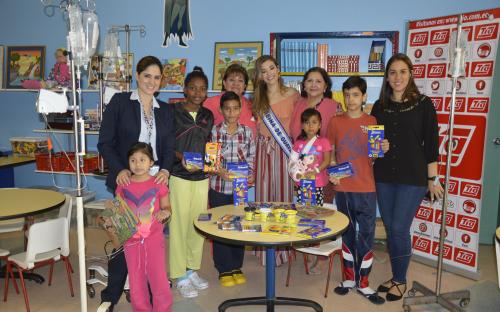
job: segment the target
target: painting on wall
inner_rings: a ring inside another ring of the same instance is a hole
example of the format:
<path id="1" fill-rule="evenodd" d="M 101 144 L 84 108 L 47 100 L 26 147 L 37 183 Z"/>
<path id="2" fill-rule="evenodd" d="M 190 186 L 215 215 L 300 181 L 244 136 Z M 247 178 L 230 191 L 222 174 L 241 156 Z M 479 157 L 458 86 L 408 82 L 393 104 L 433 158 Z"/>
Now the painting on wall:
<path id="1" fill-rule="evenodd" d="M 162 47 L 168 47 L 173 42 L 177 41 L 179 47 L 186 48 L 190 46 L 187 43 L 188 40 L 193 40 L 193 36 L 190 19 L 190 0 L 164 0 L 164 15 L 163 40 Z"/>
<path id="2" fill-rule="evenodd" d="M 263 46 L 263 42 L 215 42 L 214 63 L 212 89 L 215 90 L 222 90 L 222 79 L 225 71 L 228 66 L 236 63 L 242 65 L 247 70 L 249 77 L 253 77 L 255 60 L 262 55 Z M 253 84 L 250 80 L 246 90 L 253 90 Z"/>
<path id="3" fill-rule="evenodd" d="M 6 68 L 5 87 L 8 89 L 19 89 L 23 88 L 23 82 L 36 80 L 37 81 L 43 80 L 44 76 L 45 54 L 45 46 L 8 46 L 6 54 Z"/>

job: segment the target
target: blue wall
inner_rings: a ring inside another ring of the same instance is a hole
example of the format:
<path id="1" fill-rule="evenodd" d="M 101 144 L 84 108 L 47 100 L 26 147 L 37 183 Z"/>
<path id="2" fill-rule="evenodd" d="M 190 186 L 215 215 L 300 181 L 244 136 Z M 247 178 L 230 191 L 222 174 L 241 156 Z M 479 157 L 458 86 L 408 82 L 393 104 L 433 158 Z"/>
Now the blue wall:
<path id="1" fill-rule="evenodd" d="M 187 57 L 189 69 L 198 64 L 204 67 L 208 77 L 212 76 L 214 42 L 223 41 L 264 41 L 264 53 L 269 52 L 269 32 L 343 31 L 376 30 L 398 30 L 400 34 L 400 51 L 404 50 L 406 34 L 405 29 L 407 21 L 411 20 L 500 7 L 500 0 L 448 0 L 444 1 L 423 0 L 410 2 L 390 0 L 381 2 L 377 1 L 361 0 L 356 2 L 323 0 L 307 2 L 296 0 L 279 1 L 273 0 L 235 1 L 227 0 L 191 0 L 191 23 L 195 39 L 188 42 L 190 47 L 185 49 L 174 46 L 162 49 L 163 33 L 163 1 L 97 0 L 97 11 L 100 23 L 101 36 L 99 52 L 103 50 L 104 34 L 110 25 L 145 25 L 147 34 L 142 39 L 137 32 L 131 35 L 131 50 L 135 55 L 136 60 L 144 55 L 153 54 L 160 58 Z M 33 0 L 10 1 L 0 0 L 0 45 L 47 45 L 46 72 L 54 65 L 53 51 L 58 47 L 65 46 L 66 26 L 60 11 L 56 9 L 52 17 L 45 16 L 41 2 Z M 9 149 L 9 138 L 15 136 L 34 136 L 32 130 L 44 127 L 35 111 L 36 92 L 5 92 L 1 91 L 0 96 L 0 150 Z M 52 175 L 34 173 L 34 165 L 26 165 L 15 169 L 16 186 L 41 185 L 52 185 Z M 106 195 L 102 180 L 88 177 L 88 188 L 97 192 L 99 197 Z M 85 93 L 84 98 L 84 107 L 91 107 L 97 104 L 97 93 Z M 58 185 L 69 185 L 73 181 L 72 177 L 59 175 L 54 177 Z M 88 136 L 88 150 L 95 150 L 96 137 Z M 67 145 L 69 136 L 59 136 L 61 141 Z M 123 47 L 125 40 L 123 34 L 119 37 Z M 164 99 L 170 95 L 163 93 L 160 97 Z"/>

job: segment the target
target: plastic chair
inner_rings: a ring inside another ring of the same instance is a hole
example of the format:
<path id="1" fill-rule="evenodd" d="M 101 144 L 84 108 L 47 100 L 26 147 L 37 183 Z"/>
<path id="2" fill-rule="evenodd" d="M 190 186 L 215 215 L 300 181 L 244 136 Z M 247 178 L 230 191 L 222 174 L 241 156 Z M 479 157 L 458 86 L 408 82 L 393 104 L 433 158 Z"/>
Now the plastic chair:
<path id="1" fill-rule="evenodd" d="M 69 262 L 67 258 L 69 254 L 69 237 L 68 224 L 66 218 L 56 218 L 58 219 L 49 220 L 33 224 L 29 230 L 27 251 L 8 257 L 7 266 L 7 272 L 5 280 L 4 301 L 7 301 L 9 276 L 11 278 L 17 293 L 19 293 L 15 279 L 13 279 L 13 265 L 18 271 L 26 307 L 26 311 L 30 311 L 29 302 L 24 279 L 22 273 L 46 265 L 51 265 L 48 284 L 50 287 L 53 273 L 53 263 L 61 260 L 65 263 L 71 296 L 74 297 L 74 293 L 73 288 L 70 271 Z"/>
<path id="2" fill-rule="evenodd" d="M 340 257 L 341 263 L 341 267 L 342 275 L 344 271 L 342 257 L 342 241 L 341 236 L 335 240 L 322 243 L 318 246 L 305 247 L 299 248 L 295 248 L 293 249 L 302 253 L 303 253 L 305 271 L 309 276 L 309 269 L 307 263 L 308 259 L 308 255 L 324 256 L 329 258 L 329 265 L 327 277 L 324 297 L 326 298 L 328 295 L 329 285 L 333 264 L 334 256 L 337 255 Z M 286 283 L 286 287 L 290 286 L 289 285 L 291 268 L 292 258 L 290 255 L 289 260 L 287 278 Z"/>
<path id="3" fill-rule="evenodd" d="M 330 279 L 333 266 L 333 260 L 335 255 L 339 255 L 340 259 L 341 266 L 342 276 L 344 275 L 344 271 L 342 255 L 342 239 L 339 235 L 335 240 L 324 242 L 318 245 L 298 248 L 294 247 L 293 252 L 298 251 L 303 253 L 305 271 L 309 276 L 309 268 L 307 264 L 309 254 L 319 256 L 324 256 L 329 258 L 329 266 L 324 297 L 326 298 L 328 294 L 329 286 Z M 289 253 L 289 260 L 287 276 L 286 283 L 286 287 L 290 286 L 289 285 L 292 259 L 292 257 Z M 337 210 L 336 204 L 331 204 L 325 203 L 323 207 L 335 210 Z"/>
<path id="4" fill-rule="evenodd" d="M 4 220 L 0 221 L 0 233 L 7 233 L 14 232 L 23 231 L 26 229 L 26 225 L 25 220 L 24 218 L 15 218 L 17 219 Z M 24 248 L 26 248 L 26 246 L 27 242 L 25 238 L 24 243 Z"/>

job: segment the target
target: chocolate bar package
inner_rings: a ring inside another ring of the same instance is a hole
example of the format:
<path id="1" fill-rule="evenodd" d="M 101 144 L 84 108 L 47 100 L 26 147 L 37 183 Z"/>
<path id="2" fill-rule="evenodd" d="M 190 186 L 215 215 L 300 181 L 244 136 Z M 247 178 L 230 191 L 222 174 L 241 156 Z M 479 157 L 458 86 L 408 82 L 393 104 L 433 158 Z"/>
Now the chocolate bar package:
<path id="1" fill-rule="evenodd" d="M 382 140 L 384 140 L 384 125 L 371 125 L 367 127 L 368 129 L 368 156 L 371 158 L 380 158 L 384 156 L 384 154 L 382 150 Z"/>
<path id="2" fill-rule="evenodd" d="M 345 163 L 336 164 L 338 165 L 328 167 L 327 170 L 328 175 L 333 177 L 339 179 L 347 177 L 354 175 L 354 172 L 352 166 L 350 162 L 343 162 Z"/>
<path id="3" fill-rule="evenodd" d="M 287 225 L 283 225 L 271 224 L 273 225 L 269 225 L 261 232 L 265 234 L 280 235 L 291 235 L 294 231 L 295 233 L 295 228 L 291 226 Z"/>
<path id="4" fill-rule="evenodd" d="M 216 142 L 210 142 L 206 143 L 205 151 L 204 168 L 204 172 L 209 172 L 214 173 L 218 171 L 220 166 L 221 146 L 221 144 Z"/>
<path id="5" fill-rule="evenodd" d="M 183 155 L 186 165 L 188 169 L 202 169 L 204 165 L 202 156 L 200 153 L 188 152 L 184 152 Z"/>
<path id="6" fill-rule="evenodd" d="M 326 233 L 330 232 L 331 230 L 330 228 L 320 227 L 313 227 L 315 226 L 308 228 L 298 232 L 297 235 L 298 236 L 308 238 L 315 238 Z"/>
<path id="7" fill-rule="evenodd" d="M 301 191 L 300 202 L 303 205 L 307 205 L 309 206 L 316 205 L 316 191 L 315 180 L 301 179 L 300 182 L 300 186 L 299 186 Z"/>
<path id="8" fill-rule="evenodd" d="M 200 221 L 210 221 L 211 219 L 212 214 L 210 213 L 200 213 L 197 220 Z"/>
<path id="9" fill-rule="evenodd" d="M 249 173 L 249 169 L 248 164 L 247 162 L 229 162 L 231 163 L 227 163 L 227 168 L 226 168 L 229 173 L 229 177 L 233 179 L 236 178 L 244 177 L 248 177 Z"/>
<path id="10" fill-rule="evenodd" d="M 241 227 L 241 231 L 244 232 L 262 232 L 262 226 L 259 224 L 242 224 Z"/>
<path id="11" fill-rule="evenodd" d="M 297 225 L 299 226 L 310 227 L 325 227 L 326 221 L 324 220 L 320 220 L 308 218 L 301 218 L 298 223 Z"/>
<path id="12" fill-rule="evenodd" d="M 248 202 L 248 179 L 245 177 L 240 177 L 242 178 L 237 178 L 233 179 L 233 202 L 234 206 L 238 206 L 242 205 L 245 206 Z"/>

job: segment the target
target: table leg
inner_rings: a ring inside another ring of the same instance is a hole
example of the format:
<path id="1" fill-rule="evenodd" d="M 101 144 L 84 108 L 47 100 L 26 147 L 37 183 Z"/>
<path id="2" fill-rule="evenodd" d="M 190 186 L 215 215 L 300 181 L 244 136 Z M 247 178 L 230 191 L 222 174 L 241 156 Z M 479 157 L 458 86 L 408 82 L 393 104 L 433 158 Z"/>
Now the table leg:
<path id="1" fill-rule="evenodd" d="M 44 277 L 36 273 L 34 273 L 24 272 L 23 275 L 24 279 L 33 281 L 39 284 L 41 284 L 45 281 Z M 4 267 L 0 268 L 0 278 L 5 278 L 6 270 L 6 266 L 2 266 Z M 19 278 L 19 274 L 16 270 L 14 273 L 14 277 L 17 278 Z"/>
<path id="2" fill-rule="evenodd" d="M 282 297 L 275 297 L 275 248 L 269 246 L 266 250 L 266 297 L 258 297 L 240 298 L 227 300 L 220 304 L 218 308 L 219 312 L 223 312 L 227 309 L 233 306 L 252 305 L 266 305 L 266 312 L 275 312 L 274 306 L 279 305 L 303 306 L 310 307 L 316 312 L 323 312 L 321 305 L 314 301 L 305 299 Z"/>

